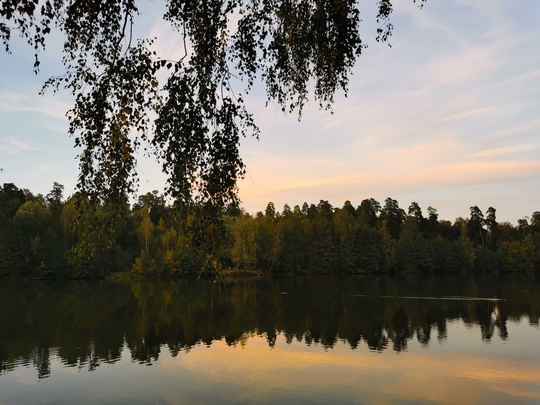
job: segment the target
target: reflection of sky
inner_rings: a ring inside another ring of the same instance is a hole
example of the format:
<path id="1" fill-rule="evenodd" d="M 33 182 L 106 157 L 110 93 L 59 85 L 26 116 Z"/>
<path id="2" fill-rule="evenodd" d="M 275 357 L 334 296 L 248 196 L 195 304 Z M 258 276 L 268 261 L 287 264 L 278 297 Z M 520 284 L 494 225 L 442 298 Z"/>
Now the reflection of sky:
<path id="1" fill-rule="evenodd" d="M 448 322 L 448 338 L 440 343 L 433 338 L 427 348 L 422 346 L 414 339 L 409 342 L 407 351 L 399 353 L 388 350 L 378 353 L 369 351 L 363 343 L 353 351 L 348 344 L 340 342 L 328 350 L 316 344 L 308 346 L 301 342 L 286 343 L 284 336 L 279 335 L 274 347 L 269 347 L 265 336 L 252 336 L 235 346 L 227 346 L 224 341 L 216 341 L 209 347 L 200 344 L 173 357 L 164 345 L 159 360 L 149 367 L 130 360 L 129 349 L 124 349 L 122 360 L 114 364 L 101 364 L 95 371 L 88 373 L 85 368 L 64 368 L 57 357 L 53 357 L 50 377 L 38 381 L 36 369 L 22 367 L 0 376 L 0 404 L 36 402 L 69 403 L 273 403 L 364 403 L 374 404 L 431 402 L 442 403 L 538 403 L 540 399 L 540 350 L 538 346 L 540 329 L 521 322 L 508 322 L 509 339 L 503 341 L 495 335 L 488 344 L 482 341 L 478 327 L 466 327 L 460 322 Z"/>

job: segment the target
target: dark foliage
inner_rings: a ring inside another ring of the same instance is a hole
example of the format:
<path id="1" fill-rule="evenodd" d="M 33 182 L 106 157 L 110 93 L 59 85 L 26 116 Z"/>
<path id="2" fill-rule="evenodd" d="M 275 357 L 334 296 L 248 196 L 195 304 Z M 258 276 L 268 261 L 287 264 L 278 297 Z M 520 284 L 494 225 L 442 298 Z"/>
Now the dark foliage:
<path id="1" fill-rule="evenodd" d="M 52 30 L 60 30 L 64 37 L 63 54 L 64 73 L 47 80 L 43 90 L 64 88 L 75 96 L 75 105 L 68 113 L 70 123 L 69 132 L 83 151 L 80 155 L 79 190 L 93 201 L 116 204 L 136 189 L 135 152 L 142 149 L 159 159 L 169 180 L 168 194 L 182 203 L 212 204 L 220 208 L 237 201 L 236 182 L 244 173 L 244 165 L 239 154 L 240 140 L 247 136 L 258 136 L 259 130 L 244 103 L 244 97 L 259 80 L 265 84 L 268 101 L 276 102 L 284 112 L 301 113 L 311 89 L 321 108 L 330 109 L 336 92 L 342 90 L 346 96 L 350 72 L 365 45 L 360 36 L 360 5 L 352 0 L 203 0 L 170 0 L 165 2 L 163 19 L 181 34 L 177 46 L 185 52 L 178 60 L 167 60 L 152 51 L 153 38 L 134 38 L 134 26 L 139 10 L 136 0 L 99 1 L 95 0 L 2 0 L 0 4 L 0 39 L 8 53 L 13 33 L 22 36 L 35 51 L 34 71 L 39 71 L 40 55 Z M 392 1 L 377 1 L 377 41 L 386 42 L 392 33 Z M 164 76 L 168 78 L 161 84 L 157 78 Z M 236 29 L 230 31 L 232 22 L 236 22 Z"/>

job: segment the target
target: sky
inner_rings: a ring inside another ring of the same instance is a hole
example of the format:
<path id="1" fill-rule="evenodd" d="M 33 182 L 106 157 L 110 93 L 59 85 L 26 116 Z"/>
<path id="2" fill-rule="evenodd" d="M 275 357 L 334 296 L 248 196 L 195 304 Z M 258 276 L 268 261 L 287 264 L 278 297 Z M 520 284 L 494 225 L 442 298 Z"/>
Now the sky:
<path id="1" fill-rule="evenodd" d="M 350 80 L 348 97 L 338 92 L 332 112 L 320 110 L 313 98 L 303 112 L 301 122 L 295 114 L 284 115 L 276 104 L 267 105 L 263 86 L 257 86 L 245 100 L 261 131 L 260 139 L 242 139 L 241 155 L 247 167 L 247 175 L 239 184 L 239 194 L 244 208 L 251 213 L 262 211 L 271 200 L 280 212 L 284 204 L 293 206 L 325 200 L 340 208 L 347 199 L 356 207 L 365 198 L 374 198 L 382 204 L 387 197 L 394 198 L 405 211 L 411 202 L 417 202 L 427 215 L 427 206 L 437 208 L 440 218 L 452 221 L 459 217 L 469 217 L 470 206 L 477 206 L 484 212 L 491 206 L 497 210 L 497 220 L 514 223 L 540 209 L 540 23 L 540 0 L 428 0 L 421 10 L 412 1 L 396 0 L 392 20 L 394 30 L 390 46 L 375 42 L 374 0 L 359 1 L 362 14 L 361 34 L 368 47 L 359 58 Z M 33 192 L 47 194 L 55 181 L 64 185 L 66 197 L 74 192 L 78 174 L 77 150 L 67 133 L 68 123 L 65 113 L 72 105 L 72 98 L 67 92 L 38 94 L 44 81 L 50 76 L 62 73 L 61 37 L 53 35 L 42 58 L 41 72 L 34 75 L 32 50 L 19 39 L 12 40 L 12 55 L 0 52 L 0 169 L 0 184 L 9 182 Z M 141 35 L 161 35 L 156 45 L 158 53 L 173 56 L 179 52 L 177 38 L 161 20 L 159 7 L 144 6 L 137 21 Z M 163 191 L 167 180 L 154 160 L 140 156 L 138 166 L 140 178 L 139 195 L 154 190 Z"/>

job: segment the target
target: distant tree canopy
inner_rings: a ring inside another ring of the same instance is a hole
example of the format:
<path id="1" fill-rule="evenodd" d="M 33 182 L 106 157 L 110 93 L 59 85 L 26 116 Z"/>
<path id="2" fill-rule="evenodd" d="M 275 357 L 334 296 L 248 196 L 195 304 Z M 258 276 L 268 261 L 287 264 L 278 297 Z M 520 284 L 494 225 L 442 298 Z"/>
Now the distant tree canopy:
<path id="1" fill-rule="evenodd" d="M 66 72 L 46 81 L 43 90 L 65 88 L 75 96 L 75 105 L 68 113 L 70 123 L 69 132 L 75 139 L 75 145 L 82 147 L 78 185 L 81 191 L 97 200 L 119 201 L 127 193 L 134 191 L 136 184 L 134 152 L 142 148 L 157 157 L 169 179 L 168 193 L 176 200 L 222 206 L 237 201 L 236 181 L 244 175 L 244 165 L 239 154 L 240 138 L 259 135 L 259 130 L 242 99 L 258 80 L 266 84 L 267 101 L 276 102 L 284 112 L 297 112 L 300 116 L 311 89 L 321 108 L 329 109 L 339 88 L 346 94 L 351 70 L 365 46 L 359 34 L 360 18 L 359 4 L 353 0 L 170 0 L 166 2 L 163 19 L 179 32 L 183 39 L 177 45 L 184 53 L 178 60 L 166 60 L 152 50 L 153 38 L 134 39 L 134 25 L 139 9 L 134 0 L 101 1 L 97 0 L 2 0 L 0 4 L 0 39 L 8 53 L 13 33 L 22 36 L 35 51 L 34 70 L 38 71 L 47 38 L 53 28 L 59 29 L 65 37 L 63 62 Z M 377 41 L 386 42 L 394 29 L 389 19 L 393 9 L 391 0 L 377 0 Z M 234 92 L 231 83 L 235 79 L 246 83 L 239 92 Z M 158 82 L 158 77 L 168 77 L 164 83 Z M 426 0 L 411 0 L 421 4 Z"/>
<path id="2" fill-rule="evenodd" d="M 259 274 L 315 275 L 320 274 L 394 274 L 491 273 L 506 272 L 523 273 L 540 271 L 540 211 L 534 211 L 531 216 L 519 219 L 517 228 L 508 222 L 497 222 L 495 207 L 489 207 L 485 214 L 476 206 L 471 206 L 469 218 L 458 217 L 454 222 L 436 219 L 436 209 L 428 207 L 429 217 L 425 218 L 418 203 L 411 202 L 408 215 L 390 196 L 382 205 L 373 198 L 363 200 L 356 208 L 347 200 L 341 208 L 332 206 L 328 201 L 291 206 L 286 203 L 280 213 L 271 201 L 264 211 L 251 215 L 237 207 L 229 206 L 221 212 L 221 222 L 202 220 L 195 206 L 168 204 L 164 195 L 156 191 L 140 196 L 130 208 L 127 198 L 120 204 L 94 204 L 80 193 L 64 199 L 62 185 L 56 182 L 46 197 L 6 182 L 0 189 L 0 278 L 100 278 L 112 273 L 131 271 L 136 277 L 224 277 L 226 269 L 255 271 Z"/>

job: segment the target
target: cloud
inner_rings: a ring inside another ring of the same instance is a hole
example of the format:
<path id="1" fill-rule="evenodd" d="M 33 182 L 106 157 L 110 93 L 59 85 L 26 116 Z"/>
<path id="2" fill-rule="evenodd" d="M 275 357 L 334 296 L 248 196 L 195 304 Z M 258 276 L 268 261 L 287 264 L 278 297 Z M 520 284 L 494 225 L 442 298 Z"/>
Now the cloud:
<path id="1" fill-rule="evenodd" d="M 158 57 L 162 59 L 175 61 L 179 60 L 187 54 L 189 56 L 192 52 L 191 44 L 186 39 L 185 48 L 184 47 L 183 34 L 172 28 L 170 23 L 161 19 L 157 19 L 151 27 L 148 36 L 151 38 L 156 38 L 156 40 L 151 48 L 156 51 Z"/>
<path id="2" fill-rule="evenodd" d="M 297 148 L 284 156 L 274 155 L 263 150 L 251 151 L 245 156 L 248 167 L 248 177 L 240 183 L 241 198 L 248 207 L 262 207 L 271 200 L 279 206 L 285 203 L 293 205 L 327 199 L 337 205 L 348 199 L 358 205 L 363 198 L 382 198 L 417 192 L 424 192 L 435 196 L 441 191 L 455 193 L 466 187 L 475 187 L 479 189 L 488 185 L 515 184 L 526 181 L 535 181 L 540 170 L 540 161 L 533 151 L 540 150 L 540 143 L 528 143 L 484 148 L 480 145 L 471 145 L 468 139 L 458 132 L 445 132 L 425 137 L 416 137 L 412 134 L 405 134 L 407 141 L 395 142 L 392 133 L 398 129 L 383 125 L 383 130 L 390 130 L 390 135 L 377 137 L 374 132 L 345 146 L 343 154 L 323 153 L 307 158 L 301 157 Z M 475 198 L 468 192 L 467 199 Z M 430 200 L 427 205 L 433 204 Z"/>
<path id="3" fill-rule="evenodd" d="M 65 114 L 73 105 L 68 101 L 66 96 L 55 95 L 48 93 L 39 97 L 35 88 L 23 87 L 15 91 L 12 89 L 4 89 L 0 91 L 0 113 L 31 112 L 40 113 L 58 120 L 67 121 Z"/>
<path id="4" fill-rule="evenodd" d="M 22 141 L 13 139 L 6 139 L 2 145 L 0 142 L 0 151 L 7 153 L 11 155 L 16 155 L 23 151 L 34 151 L 38 149 L 27 142 Z"/>
<path id="5" fill-rule="evenodd" d="M 58 171 L 58 167 L 54 165 L 50 164 L 43 164 L 38 167 L 30 174 L 28 176 L 29 179 L 39 179 L 47 175 L 52 172 Z"/>
<path id="6" fill-rule="evenodd" d="M 521 155 L 525 153 L 528 154 L 532 152 L 537 152 L 540 156 L 540 144 L 532 144 L 528 143 L 530 144 L 512 145 L 514 146 L 496 147 L 492 148 L 475 152 L 469 155 L 469 158 L 479 159 L 488 158 L 492 158 L 496 157 L 501 156 Z"/>

